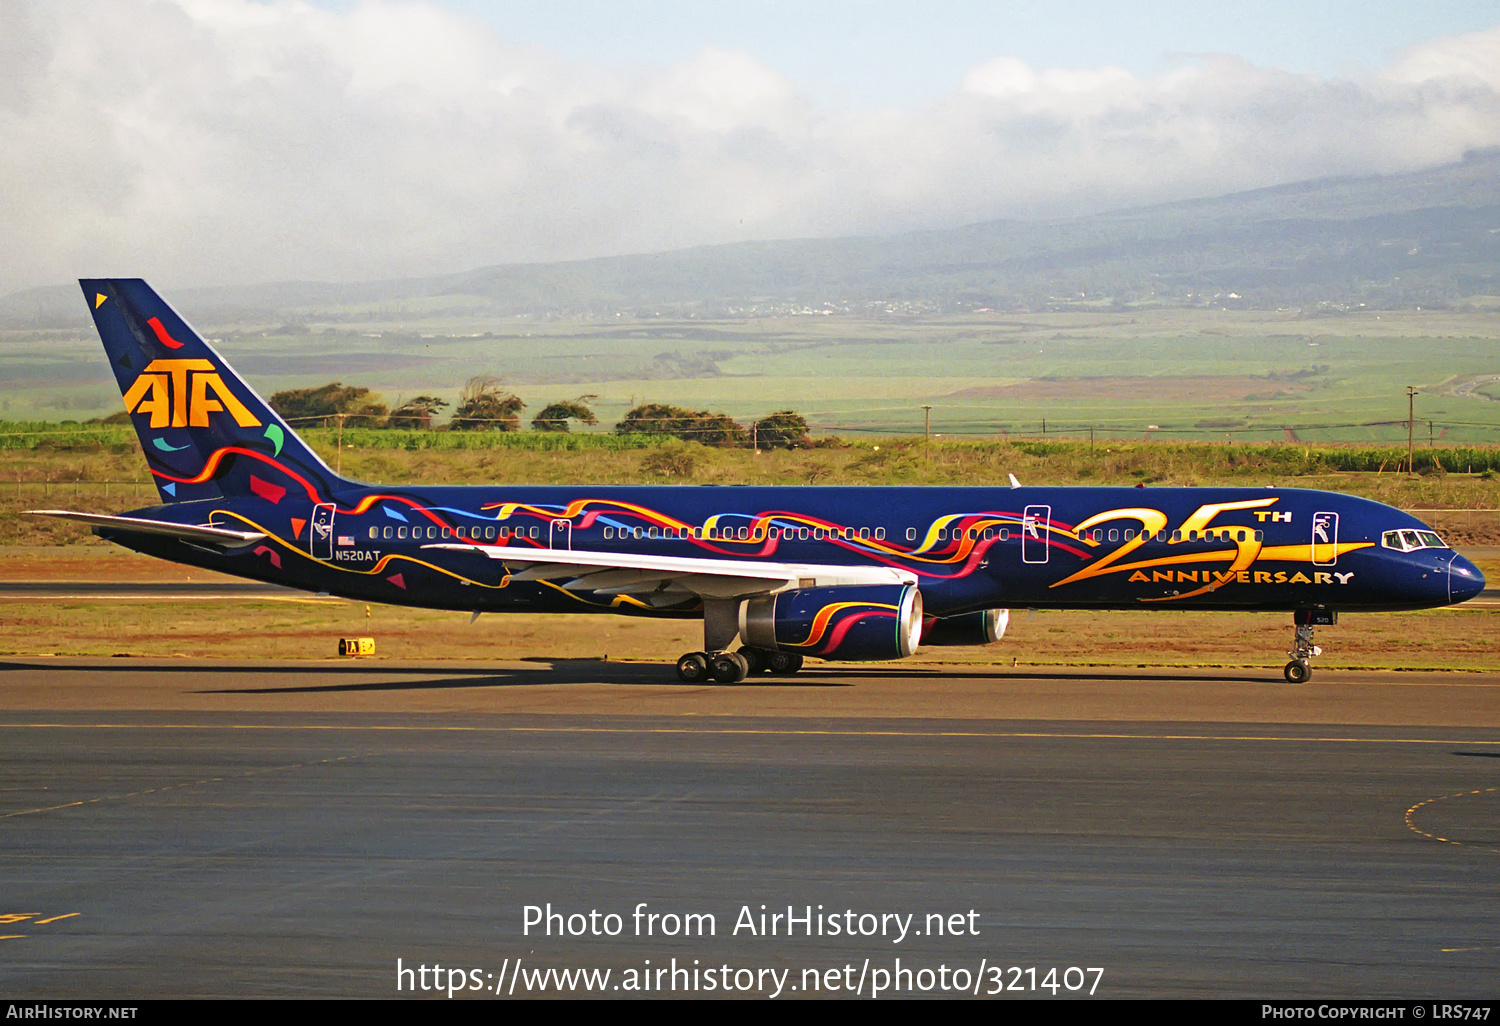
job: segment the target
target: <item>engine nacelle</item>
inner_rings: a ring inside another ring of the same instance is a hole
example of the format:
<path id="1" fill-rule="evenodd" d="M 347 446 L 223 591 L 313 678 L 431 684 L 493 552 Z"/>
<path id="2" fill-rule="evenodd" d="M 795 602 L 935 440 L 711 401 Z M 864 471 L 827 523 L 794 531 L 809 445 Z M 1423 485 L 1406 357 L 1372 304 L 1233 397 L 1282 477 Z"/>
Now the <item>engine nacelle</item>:
<path id="1" fill-rule="evenodd" d="M 912 655 L 919 646 L 922 629 L 922 597 L 916 585 L 841 586 L 795 590 L 750 600 L 740 606 L 740 635 L 746 645 L 769 649 L 781 649 L 821 658 L 861 661 L 895 659 Z"/>
<path id="2" fill-rule="evenodd" d="M 924 621 L 920 644 L 926 646 L 976 646 L 994 643 L 1002 637 L 1008 624 L 1009 614 L 1008 609 L 991 609 L 976 612 L 945 617 L 930 617 Z"/>

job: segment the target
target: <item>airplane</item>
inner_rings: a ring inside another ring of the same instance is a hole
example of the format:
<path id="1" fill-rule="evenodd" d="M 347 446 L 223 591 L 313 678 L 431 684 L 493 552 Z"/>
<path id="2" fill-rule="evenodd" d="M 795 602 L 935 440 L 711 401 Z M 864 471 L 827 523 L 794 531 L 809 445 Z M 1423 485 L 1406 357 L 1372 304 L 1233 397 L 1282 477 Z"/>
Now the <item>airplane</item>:
<path id="1" fill-rule="evenodd" d="M 141 279 L 82 279 L 81 286 L 160 494 L 160 504 L 115 515 L 52 509 L 27 512 L 85 523 L 104 539 L 166 560 L 348 599 L 471 612 L 613 613 L 703 620 L 703 649 L 676 660 L 680 681 L 738 683 L 752 674 L 795 674 L 805 657 L 849 661 L 896 660 L 926 645 L 985 645 L 1004 634 L 1010 608 L 1282 611 L 1293 614 L 1293 638 L 1283 676 L 1294 684 L 1310 679 L 1315 626 L 1333 625 L 1341 612 L 1432 608 L 1462 602 L 1485 588 L 1480 571 L 1414 516 L 1374 501 L 1322 491 L 1279 488 L 1022 487 L 1012 475 L 1009 487 L 481 486 L 373 486 L 337 475 L 180 315 Z"/>

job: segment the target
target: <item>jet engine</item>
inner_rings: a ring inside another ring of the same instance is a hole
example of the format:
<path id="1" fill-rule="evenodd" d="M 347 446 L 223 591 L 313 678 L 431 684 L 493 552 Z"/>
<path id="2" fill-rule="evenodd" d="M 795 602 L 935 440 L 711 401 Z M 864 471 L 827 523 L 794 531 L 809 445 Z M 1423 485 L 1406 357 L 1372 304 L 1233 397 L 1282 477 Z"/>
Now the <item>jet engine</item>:
<path id="1" fill-rule="evenodd" d="M 1009 614 L 1008 609 L 990 609 L 965 614 L 943 617 L 929 617 L 924 620 L 920 643 L 925 646 L 974 646 L 990 644 L 999 640 L 1003 635 L 1008 624 Z"/>
<path id="2" fill-rule="evenodd" d="M 746 645 L 771 650 L 783 650 L 821 658 L 860 661 L 896 659 L 912 655 L 918 649 L 923 621 L 921 595 L 916 585 L 841 586 L 795 590 L 746 601 L 740 609 L 740 636 Z"/>

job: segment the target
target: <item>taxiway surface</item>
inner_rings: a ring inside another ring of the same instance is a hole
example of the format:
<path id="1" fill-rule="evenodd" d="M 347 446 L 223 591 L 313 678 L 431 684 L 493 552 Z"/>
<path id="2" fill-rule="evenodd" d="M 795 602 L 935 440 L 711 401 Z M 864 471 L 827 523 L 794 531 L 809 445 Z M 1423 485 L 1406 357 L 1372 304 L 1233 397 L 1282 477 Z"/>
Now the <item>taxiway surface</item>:
<path id="1" fill-rule="evenodd" d="M 1047 969 L 1104 969 L 1097 996 L 1494 997 L 1500 943 L 1500 675 L 1321 672 L 1310 686 L 1287 686 L 1275 671 L 926 671 L 824 668 L 770 686 L 694 687 L 662 682 L 671 667 L 609 664 L 234 664 L 190 661 L 11 659 L 0 667 L 0 992 L 12 997 L 397 996 L 398 966 L 464 969 L 463 984 L 531 993 L 533 969 L 610 969 L 603 993 L 664 968 L 667 992 L 705 993 L 708 967 L 783 972 L 781 996 L 872 989 L 882 971 L 909 992 L 965 972 L 971 989 L 1045 982 Z M 618 936 L 524 932 L 527 905 L 621 917 Z M 761 910 L 813 916 L 823 935 L 762 935 Z M 672 916 L 692 913 L 702 935 L 666 935 Z M 638 936 L 634 911 L 661 917 L 650 936 Z M 774 976 L 757 975 L 751 993 L 771 993 Z M 858 935 L 828 935 L 834 915 Z"/>

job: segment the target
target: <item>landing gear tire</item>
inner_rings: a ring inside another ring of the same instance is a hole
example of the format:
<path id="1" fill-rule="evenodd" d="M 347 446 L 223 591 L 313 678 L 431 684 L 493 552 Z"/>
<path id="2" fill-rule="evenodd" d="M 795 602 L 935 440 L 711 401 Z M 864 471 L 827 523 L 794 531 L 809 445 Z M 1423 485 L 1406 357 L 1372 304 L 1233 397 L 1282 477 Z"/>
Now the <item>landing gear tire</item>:
<path id="1" fill-rule="evenodd" d="M 766 653 L 767 670 L 771 673 L 777 675 L 793 675 L 803 666 L 803 656 L 799 653 L 795 653 L 777 650 Z"/>
<path id="2" fill-rule="evenodd" d="M 743 647 L 737 652 L 747 663 L 749 676 L 755 676 L 767 671 L 767 661 L 768 651 L 753 647 Z"/>
<path id="3" fill-rule="evenodd" d="M 1292 649 L 1287 653 L 1290 659 L 1284 668 L 1284 676 L 1289 683 L 1300 684 L 1307 682 L 1311 676 L 1311 659 L 1321 653 L 1321 649 L 1314 642 L 1314 622 L 1331 625 L 1337 621 L 1336 611 L 1298 610 L 1294 617 L 1294 641 Z"/>
<path id="4" fill-rule="evenodd" d="M 729 684 L 738 683 L 744 680 L 749 672 L 749 666 L 747 660 L 737 652 L 731 653 L 726 652 L 715 655 L 708 661 L 709 670 L 716 682 Z"/>
<path id="5" fill-rule="evenodd" d="M 708 679 L 710 675 L 709 661 L 704 653 L 688 653 L 679 658 L 676 666 L 678 678 L 685 683 L 700 683 Z"/>

